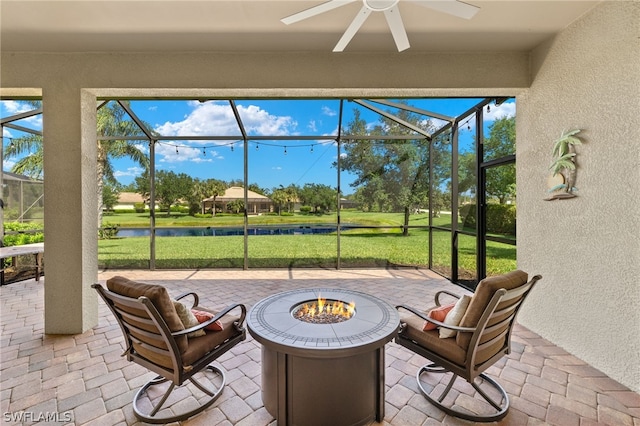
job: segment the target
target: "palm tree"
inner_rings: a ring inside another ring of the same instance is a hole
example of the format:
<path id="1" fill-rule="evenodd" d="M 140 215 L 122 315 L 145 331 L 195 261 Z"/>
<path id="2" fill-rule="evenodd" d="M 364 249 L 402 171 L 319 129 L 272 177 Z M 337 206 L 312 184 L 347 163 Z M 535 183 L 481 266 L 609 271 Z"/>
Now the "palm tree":
<path id="1" fill-rule="evenodd" d="M 112 184 L 117 184 L 117 179 L 115 178 L 112 160 L 124 158 L 128 157 L 145 169 L 149 168 L 149 158 L 142 150 L 131 141 L 125 140 L 120 140 L 102 141 L 98 139 L 97 156 L 97 172 L 98 218 L 98 227 L 101 227 L 102 219 L 102 196 L 104 180 Z M 113 102 L 109 102 L 97 111 L 97 132 L 98 136 L 134 136 L 143 134 L 141 130 L 133 121 L 126 119 L 126 111 L 117 103 Z"/>
<path id="2" fill-rule="evenodd" d="M 102 195 L 104 183 L 117 184 L 113 167 L 112 160 L 127 157 L 138 163 L 141 167 L 148 169 L 149 159 L 131 140 L 114 140 L 106 141 L 97 139 L 97 188 L 98 210 L 98 228 L 101 228 L 102 216 Z M 4 159 L 25 155 L 12 166 L 12 172 L 26 175 L 36 178 L 43 179 L 43 169 L 44 157 L 42 135 L 31 134 L 26 136 L 14 139 L 4 152 Z M 120 105 L 114 102 L 109 102 L 97 110 L 97 136 L 129 136 L 142 135 L 142 132 L 133 121 L 126 119 L 126 112 Z"/>
<path id="3" fill-rule="evenodd" d="M 224 194 L 227 188 L 224 182 L 216 179 L 209 179 L 204 182 L 204 188 L 207 197 L 213 197 L 212 210 L 212 216 L 215 217 L 216 211 L 216 207 L 215 203 L 217 197 Z"/>
<path id="4" fill-rule="evenodd" d="M 552 154 L 555 158 L 554 162 L 551 164 L 550 168 L 553 172 L 553 176 L 560 174 L 564 177 L 564 182 L 548 190 L 553 192 L 563 188 L 565 194 L 560 198 L 567 198 L 575 196 L 572 192 L 577 189 L 574 186 L 576 178 L 576 167 L 575 158 L 576 154 L 574 146 L 582 144 L 581 140 L 575 136 L 582 130 L 577 129 L 562 133 L 560 138 L 555 141 Z"/>
<path id="5" fill-rule="evenodd" d="M 272 192 L 270 197 L 273 202 L 277 205 L 278 209 L 278 215 L 281 216 L 281 211 L 282 205 L 288 202 L 289 196 L 287 192 L 281 184 L 279 188 L 275 188 Z"/>

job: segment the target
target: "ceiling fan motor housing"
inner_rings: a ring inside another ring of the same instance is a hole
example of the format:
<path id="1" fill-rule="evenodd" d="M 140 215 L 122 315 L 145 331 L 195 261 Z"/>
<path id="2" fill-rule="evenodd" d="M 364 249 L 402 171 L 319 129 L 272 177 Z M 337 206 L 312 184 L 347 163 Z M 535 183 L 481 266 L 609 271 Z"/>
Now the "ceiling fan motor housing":
<path id="1" fill-rule="evenodd" d="M 363 0 L 364 6 L 373 11 L 383 11 L 388 10 L 395 6 L 400 0 Z"/>

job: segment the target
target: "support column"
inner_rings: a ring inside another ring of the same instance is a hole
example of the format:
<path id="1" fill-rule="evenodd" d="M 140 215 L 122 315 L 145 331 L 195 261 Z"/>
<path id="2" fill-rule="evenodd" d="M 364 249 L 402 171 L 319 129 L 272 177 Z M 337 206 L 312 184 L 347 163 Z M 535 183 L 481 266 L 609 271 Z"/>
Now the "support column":
<path id="1" fill-rule="evenodd" d="M 43 119 L 45 195 L 45 257 L 46 267 L 44 308 L 45 312 L 45 334 L 75 334 L 83 332 L 98 324 L 98 305 L 96 292 L 89 286 L 97 280 L 97 191 L 96 96 L 79 88 L 65 86 L 64 82 L 57 82 L 60 84 L 43 89 Z"/>

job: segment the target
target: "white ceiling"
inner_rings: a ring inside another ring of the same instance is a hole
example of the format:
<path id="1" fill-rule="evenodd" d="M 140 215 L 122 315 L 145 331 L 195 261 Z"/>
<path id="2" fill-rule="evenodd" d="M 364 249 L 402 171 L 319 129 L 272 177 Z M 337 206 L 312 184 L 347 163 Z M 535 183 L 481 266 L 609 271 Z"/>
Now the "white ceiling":
<path id="1" fill-rule="evenodd" d="M 87 0 L 60 1 L 56 0 L 0 0 L 0 46 L 3 51 L 278 51 L 331 51 L 363 4 L 357 1 L 309 19 L 287 26 L 280 19 L 324 2 L 326 0 L 141 0 L 137 1 Z M 400 0 L 399 8 L 412 46 L 405 52 L 436 51 L 464 52 L 469 51 L 529 51 L 563 29 L 602 0 L 510 0 L 506 1 L 466 0 L 482 9 L 470 20 L 461 19 L 420 6 L 406 0 Z M 383 15 L 375 12 L 366 22 L 342 54 L 353 52 L 394 52 L 396 48 Z"/>

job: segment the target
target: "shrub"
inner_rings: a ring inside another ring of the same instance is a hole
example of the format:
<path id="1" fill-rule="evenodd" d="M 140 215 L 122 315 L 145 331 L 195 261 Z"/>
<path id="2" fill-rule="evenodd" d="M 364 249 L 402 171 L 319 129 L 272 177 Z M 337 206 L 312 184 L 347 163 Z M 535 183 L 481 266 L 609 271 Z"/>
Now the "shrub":
<path id="1" fill-rule="evenodd" d="M 118 226 L 120 225 L 112 225 L 110 226 L 109 226 L 98 229 L 98 235 L 99 239 L 111 239 L 115 237 L 117 235 L 118 231 Z"/>
<path id="2" fill-rule="evenodd" d="M 176 205 L 172 205 L 170 208 L 170 212 L 177 213 L 181 213 L 188 214 L 189 212 L 189 208 L 188 206 Z"/>
<path id="3" fill-rule="evenodd" d="M 308 214 L 311 212 L 312 208 L 311 206 L 301 206 L 300 209 L 300 213 L 303 214 L 307 215 Z"/>
<path id="4" fill-rule="evenodd" d="M 33 223 L 6 222 L 5 225 L 5 232 L 9 232 L 4 237 L 3 242 L 4 246 L 14 246 L 42 242 L 44 241 L 44 233 L 40 231 L 44 228 L 41 224 Z"/>
<path id="5" fill-rule="evenodd" d="M 487 223 L 487 231 L 493 233 L 515 235 L 516 229 L 516 206 L 505 204 L 488 204 L 486 209 Z M 468 204 L 460 207 L 460 215 L 463 221 L 463 227 L 468 228 L 476 228 L 475 204 Z"/>
<path id="6" fill-rule="evenodd" d="M 146 205 L 142 202 L 137 202 L 135 203 L 134 204 L 134 211 L 137 213 L 144 213 L 146 209 L 145 206 Z"/>

